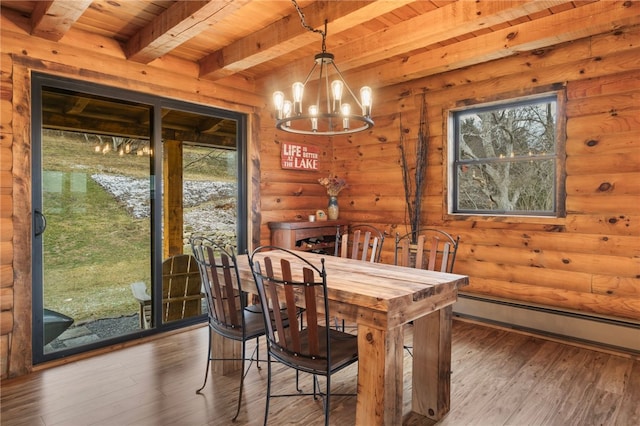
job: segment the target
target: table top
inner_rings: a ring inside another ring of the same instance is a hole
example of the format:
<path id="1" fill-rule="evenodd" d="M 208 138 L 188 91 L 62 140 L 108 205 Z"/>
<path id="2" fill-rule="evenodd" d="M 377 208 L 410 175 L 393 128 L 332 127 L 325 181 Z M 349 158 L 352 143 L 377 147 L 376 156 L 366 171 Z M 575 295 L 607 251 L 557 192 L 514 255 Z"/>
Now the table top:
<path id="1" fill-rule="evenodd" d="M 295 252 L 319 268 L 323 258 L 327 275 L 328 298 L 344 305 L 350 305 L 361 310 L 376 311 L 384 315 L 389 314 L 395 317 L 395 322 L 403 323 L 411 320 L 415 317 L 441 308 L 443 304 L 455 303 L 458 288 L 468 285 L 468 276 L 363 261 L 306 252 Z M 248 263 L 248 256 L 238 256 L 238 267 L 242 279 L 253 279 Z M 291 261 L 293 274 L 301 273 L 302 263 L 293 256 L 280 252 L 276 256 L 286 258 Z M 262 252 L 257 255 L 258 260 L 269 254 L 269 252 Z M 274 270 L 279 267 L 274 264 Z"/>

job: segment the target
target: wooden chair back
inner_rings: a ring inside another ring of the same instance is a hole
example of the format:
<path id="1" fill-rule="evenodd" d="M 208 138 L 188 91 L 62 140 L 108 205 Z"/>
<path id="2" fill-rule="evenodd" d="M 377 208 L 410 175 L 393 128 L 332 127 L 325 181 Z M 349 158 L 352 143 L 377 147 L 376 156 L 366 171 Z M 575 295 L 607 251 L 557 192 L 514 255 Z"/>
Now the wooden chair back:
<path id="1" fill-rule="evenodd" d="M 215 242 L 205 237 L 192 237 L 191 241 L 192 249 L 202 277 L 210 325 L 223 336 L 231 338 L 238 338 L 241 334 L 244 327 L 242 310 L 247 304 L 241 299 L 244 295 L 236 263 L 236 258 L 232 248 L 223 248 Z"/>
<path id="2" fill-rule="evenodd" d="M 454 238 L 447 232 L 433 228 L 424 228 L 414 233 L 409 233 L 402 236 L 396 234 L 395 261 L 396 265 L 451 273 L 453 269 L 460 236 Z"/>
<path id="3" fill-rule="evenodd" d="M 372 262 L 379 262 L 381 256 L 384 239 L 384 233 L 371 225 L 351 225 L 347 232 L 341 235 L 340 240 L 340 256 L 344 258 L 348 258 Z"/>

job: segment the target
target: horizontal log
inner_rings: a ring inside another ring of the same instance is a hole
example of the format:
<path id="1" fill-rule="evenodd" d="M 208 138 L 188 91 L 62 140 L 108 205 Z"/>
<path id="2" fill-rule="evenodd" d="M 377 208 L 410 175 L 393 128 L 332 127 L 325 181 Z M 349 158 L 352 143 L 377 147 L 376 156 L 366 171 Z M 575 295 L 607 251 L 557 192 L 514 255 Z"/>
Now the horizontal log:
<path id="1" fill-rule="evenodd" d="M 9 132 L 11 128 L 11 124 L 13 119 L 13 115 L 12 102 L 6 99 L 0 99 L 0 129 L 4 132 Z"/>
<path id="2" fill-rule="evenodd" d="M 13 331 L 13 311 L 0 311 L 0 335 L 7 335 Z"/>
<path id="3" fill-rule="evenodd" d="M 276 210 L 280 209 L 285 210 L 293 210 L 298 212 L 302 217 L 306 218 L 311 211 L 315 211 L 317 209 L 327 209 L 328 200 L 315 196 L 288 196 L 280 195 L 278 196 L 261 196 L 261 207 L 263 211 L 268 210 Z"/>
<path id="4" fill-rule="evenodd" d="M 637 195 L 628 195 L 602 194 L 597 196 L 593 195 L 586 195 L 582 196 L 574 195 L 566 198 L 566 209 L 568 213 L 615 214 L 622 212 L 633 215 L 640 215 L 640 205 Z"/>
<path id="5" fill-rule="evenodd" d="M 640 277 L 630 277 L 603 275 L 594 275 L 592 283 L 592 292 L 598 294 L 614 295 L 621 297 L 627 297 L 640 298 Z M 634 264 L 637 271 L 640 271 L 637 259 Z"/>
<path id="6" fill-rule="evenodd" d="M 11 54 L 4 52 L 0 52 L 0 82 L 11 82 L 12 78 L 13 64 Z"/>
<path id="7" fill-rule="evenodd" d="M 0 311 L 4 311 L 13 309 L 13 287 L 0 287 Z"/>
<path id="8" fill-rule="evenodd" d="M 0 233 L 0 241 L 13 241 L 13 222 L 12 218 L 10 214 L 6 216 L 4 214 L 4 210 L 9 210 L 6 209 L 4 204 L 1 204 L 0 211 L 0 229 L 2 229 L 2 233 Z M 0 202 L 4 202 L 6 197 L 10 197 L 5 195 L 0 195 Z M 8 203 L 10 207 L 12 203 Z"/>
<path id="9" fill-rule="evenodd" d="M 640 164 L 640 149 L 633 148 L 624 153 L 603 153 L 597 156 L 572 156 L 567 158 L 566 163 L 566 170 L 568 175 L 586 175 L 608 173 L 634 173 L 638 171 L 637 164 Z"/>
<path id="10" fill-rule="evenodd" d="M 582 138 L 586 136 L 610 133 L 621 133 L 631 131 L 640 131 L 640 115 L 637 109 L 631 110 L 613 111 L 574 117 L 567 120 L 566 130 L 568 138 Z"/>
<path id="11" fill-rule="evenodd" d="M 579 271 L 567 271 L 547 269 L 529 266 L 489 263 L 475 261 L 457 257 L 453 272 L 480 278 L 510 282 L 519 284 L 523 284 L 567 290 L 585 293 L 591 293 L 591 283 L 592 275 Z"/>
<path id="12" fill-rule="evenodd" d="M 3 380 L 8 378 L 8 363 L 9 341 L 9 335 L 0 336 L 0 376 Z"/>
<path id="13" fill-rule="evenodd" d="M 12 129 L 10 128 L 3 128 L 0 122 L 0 147 L 11 147 L 13 143 L 13 136 Z"/>
<path id="14" fill-rule="evenodd" d="M 475 294 L 481 294 L 518 301 L 525 302 L 578 311 L 589 314 L 605 315 L 616 318 L 625 318 L 635 320 L 640 320 L 640 298 L 620 297 L 590 293 L 584 293 L 568 290 L 516 283 L 501 280 L 483 279 L 471 277 L 469 286 L 463 291 Z"/>
<path id="15" fill-rule="evenodd" d="M 270 196 L 306 196 L 321 197 L 326 196 L 326 189 L 316 181 L 316 182 L 306 183 L 298 182 L 292 183 L 276 182 L 266 182 L 262 182 L 260 186 L 260 191 L 261 197 Z"/>
<path id="16" fill-rule="evenodd" d="M 571 160 L 571 156 L 590 155 L 595 155 L 625 153 L 639 150 L 637 142 L 640 138 L 640 130 L 635 131 L 615 133 L 593 134 L 585 135 L 568 138 L 565 145 L 566 153 Z"/>
<path id="17" fill-rule="evenodd" d="M 572 118 L 589 115 L 604 113 L 616 114 L 620 111 L 636 111 L 640 110 L 640 87 L 634 91 L 630 90 L 624 93 L 620 93 L 613 95 L 606 95 L 595 97 L 578 99 L 567 102 L 565 110 L 568 118 Z"/>
<path id="18" fill-rule="evenodd" d="M 11 263 L 4 264 L 0 264 L 0 288 L 10 287 L 14 285 L 13 274 L 13 268 Z"/>
<path id="19" fill-rule="evenodd" d="M 591 233 L 557 232 L 550 231 L 546 233 L 543 229 L 535 230 L 530 225 L 528 230 L 490 229 L 480 229 L 476 228 L 470 229 L 456 228 L 457 222 L 444 228 L 453 235 L 459 235 L 461 240 L 461 250 L 466 249 L 467 244 L 478 248 L 473 250 L 481 253 L 487 248 L 504 249 L 503 260 L 507 262 L 510 258 L 508 254 L 512 249 L 526 249 L 543 252 L 547 250 L 557 252 L 564 251 L 575 254 L 590 255 L 597 253 L 605 256 L 640 257 L 640 247 L 637 243 L 637 236 L 622 236 L 595 232 Z"/>
<path id="20" fill-rule="evenodd" d="M 10 241 L 0 241 L 0 265 L 10 265 L 13 261 L 13 241 L 9 240 Z"/>
<path id="21" fill-rule="evenodd" d="M 640 216 L 623 213 L 617 213 L 608 215 L 596 214 L 580 214 L 582 215 L 573 214 L 568 216 L 565 225 L 566 231 L 577 234 L 584 233 L 602 234 L 607 237 L 612 235 L 631 236 L 636 236 L 640 235 Z"/>
<path id="22" fill-rule="evenodd" d="M 540 249 L 535 247 L 523 248 L 504 246 L 494 246 L 469 244 L 465 241 L 459 245 L 457 259 L 467 261 L 487 262 L 497 264 L 523 266 L 548 270 L 569 271 L 579 271 L 583 273 L 635 278 L 640 271 L 640 246 L 636 248 L 625 256 L 619 255 L 604 255 L 600 253 L 596 256 L 591 253 L 578 253 L 572 251 L 572 247 L 568 247 L 563 250 Z"/>
<path id="23" fill-rule="evenodd" d="M 11 193 L 6 194 L 4 193 L 0 193 L 0 219 L 6 220 L 10 220 L 13 214 L 13 199 Z M 3 237 L 0 237 L 0 239 L 9 239 L 12 234 L 7 231 L 7 235 Z M 7 222 L 0 222 L 4 225 L 11 225 L 11 221 Z M 6 228 L 2 227 L 4 234 Z"/>
<path id="24" fill-rule="evenodd" d="M 566 180 L 566 191 L 569 198 L 573 195 L 594 195 L 601 194 L 632 195 L 640 195 L 640 170 L 635 173 L 614 173 L 572 176 L 568 176 Z"/>
<path id="25" fill-rule="evenodd" d="M 603 95 L 608 95 L 624 93 L 630 90 L 636 90 L 640 89 L 640 70 L 636 69 L 621 73 L 605 75 L 595 78 L 585 80 L 571 81 L 567 82 L 567 97 L 569 101 L 576 99 L 592 97 Z"/>
<path id="26" fill-rule="evenodd" d="M 0 83 L 0 100 L 5 101 L 11 101 L 13 96 L 12 87 L 12 82 L 3 80 Z"/>
<path id="27" fill-rule="evenodd" d="M 12 163 L 13 161 L 11 147 L 9 143 L 5 144 L 3 143 L 0 147 L 0 171 L 12 171 Z"/>

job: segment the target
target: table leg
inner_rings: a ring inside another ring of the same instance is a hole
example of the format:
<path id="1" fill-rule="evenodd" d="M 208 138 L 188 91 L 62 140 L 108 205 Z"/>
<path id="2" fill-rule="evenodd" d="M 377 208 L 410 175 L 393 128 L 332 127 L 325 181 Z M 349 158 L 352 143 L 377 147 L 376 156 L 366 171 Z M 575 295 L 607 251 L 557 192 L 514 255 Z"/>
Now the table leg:
<path id="1" fill-rule="evenodd" d="M 413 332 L 413 354 L 412 411 L 423 415 L 434 420 L 439 420 L 449 412 L 450 408 L 451 343 L 452 306 L 449 305 L 414 321 Z"/>
<path id="2" fill-rule="evenodd" d="M 225 375 L 240 370 L 241 366 L 241 359 L 242 349 L 241 342 L 226 338 L 223 337 L 219 334 L 210 330 L 212 334 L 212 341 L 211 354 L 212 358 L 216 358 L 220 359 L 224 358 L 229 359 L 236 358 L 236 360 L 222 361 L 212 361 L 211 365 L 212 373 L 220 375 Z"/>
<path id="3" fill-rule="evenodd" d="M 399 425 L 402 421 L 403 365 L 403 327 L 398 327 L 388 330 L 378 329 L 359 324 L 358 329 L 358 385 L 357 392 L 356 425 L 374 426 L 379 425 Z"/>

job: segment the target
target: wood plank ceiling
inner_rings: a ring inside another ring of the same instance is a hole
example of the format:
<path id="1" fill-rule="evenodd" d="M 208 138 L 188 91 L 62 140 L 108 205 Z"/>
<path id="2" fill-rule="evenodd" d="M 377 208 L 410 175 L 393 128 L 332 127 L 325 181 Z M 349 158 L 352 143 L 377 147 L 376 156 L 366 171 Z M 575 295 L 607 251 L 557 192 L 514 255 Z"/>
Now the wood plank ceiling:
<path id="1" fill-rule="evenodd" d="M 411 60 L 423 64 L 420 71 L 412 69 L 411 78 L 429 75 L 498 58 L 608 31 L 633 22 L 638 12 L 627 12 L 633 2 L 542 0 L 493 1 L 393 0 L 367 1 L 323 1 L 299 0 L 308 25 L 322 30 L 324 19 L 328 20 L 327 50 L 335 54 L 336 62 L 344 73 L 383 68 L 390 62 Z M 2 0 L 2 9 L 13 9 L 30 18 L 32 34 L 49 40 L 61 40 L 68 31 L 74 29 L 109 37 L 120 43 L 124 56 L 132 61 L 148 64 L 165 55 L 172 55 L 198 64 L 200 78 L 215 80 L 238 74 L 257 80 L 273 73 L 308 71 L 313 56 L 321 47 L 321 37 L 303 28 L 292 2 L 287 0 L 149 1 L 81 0 L 27 1 Z M 384 77 L 390 73 L 381 73 L 380 87 L 403 77 Z"/>
<path id="2" fill-rule="evenodd" d="M 611 1 L 519 0 L 515 1 L 429 0 L 329 1 L 299 0 L 298 4 L 309 26 L 321 30 L 328 21 L 327 50 L 335 55 L 336 63 L 349 81 L 366 81 L 373 89 L 517 54 L 523 51 L 542 50 L 556 44 L 610 31 L 637 22 L 638 4 L 634 1 Z M 321 51 L 321 36 L 304 28 L 292 1 L 245 0 L 185 1 L 142 0 L 136 1 L 94 0 L 15 1 L 3 0 L 1 5 L 4 16 L 30 22 L 30 34 L 49 40 L 60 41 L 72 30 L 95 34 L 115 40 L 122 49 L 122 56 L 133 62 L 162 66 L 161 58 L 173 57 L 193 63 L 199 78 L 212 80 L 239 79 L 251 81 L 257 92 L 269 97 L 279 79 L 290 81 L 304 78 L 311 67 L 313 55 Z M 374 74 L 377 81 L 369 81 Z"/>

